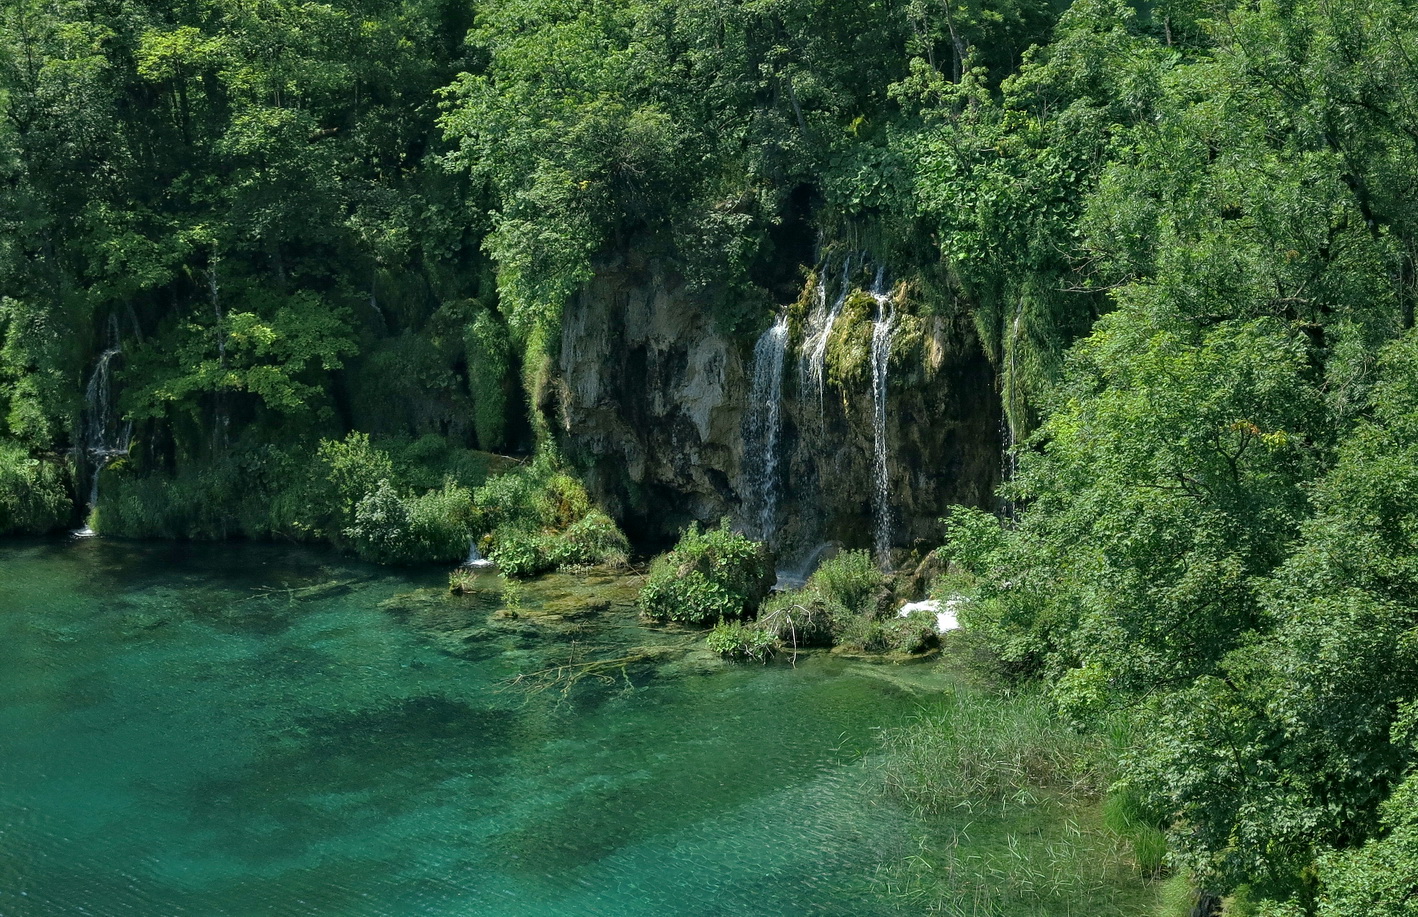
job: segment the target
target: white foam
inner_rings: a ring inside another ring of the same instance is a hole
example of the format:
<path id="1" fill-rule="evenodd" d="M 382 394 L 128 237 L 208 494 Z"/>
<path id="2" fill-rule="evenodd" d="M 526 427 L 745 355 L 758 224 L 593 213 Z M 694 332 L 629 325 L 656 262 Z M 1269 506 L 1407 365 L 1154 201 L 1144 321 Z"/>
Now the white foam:
<path id="1" fill-rule="evenodd" d="M 905 617 L 917 611 L 923 611 L 935 614 L 937 623 L 937 628 L 940 633 L 944 633 L 961 628 L 957 613 L 957 608 L 966 601 L 962 598 L 950 598 L 943 602 L 936 600 L 928 600 L 904 604 L 898 612 L 898 617 Z"/>

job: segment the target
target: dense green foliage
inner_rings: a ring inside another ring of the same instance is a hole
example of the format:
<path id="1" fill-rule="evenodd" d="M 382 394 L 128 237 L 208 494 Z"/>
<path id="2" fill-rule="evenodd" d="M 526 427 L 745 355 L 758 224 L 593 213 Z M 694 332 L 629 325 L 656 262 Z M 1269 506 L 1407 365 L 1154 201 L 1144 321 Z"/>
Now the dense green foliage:
<path id="1" fill-rule="evenodd" d="M 1006 491 L 1009 525 L 964 508 L 948 519 L 949 592 L 1001 674 L 1038 684 L 1058 713 L 1082 730 L 1126 726 L 1119 788 L 1129 826 L 1166 827 L 1171 866 L 1202 887 L 1272 914 L 1401 913 L 1408 904 L 1415 753 L 1418 487 L 1418 12 L 1397 0 L 1257 2 L 806 0 L 366 0 L 177 3 L 10 0 L 0 8 L 0 532 L 41 532 L 80 520 L 98 474 L 95 529 L 130 536 L 330 540 L 378 561 L 456 560 L 471 536 L 510 575 L 624 559 L 629 544 L 557 455 L 557 347 L 564 308 L 603 265 L 634 249 L 664 262 L 730 334 L 762 328 L 774 307 L 805 298 L 813 261 L 866 245 L 904 289 L 903 336 L 929 313 L 971 321 L 994 367 L 1017 470 Z M 798 593 L 771 598 L 750 628 L 715 632 L 726 652 L 834 642 L 872 651 L 922 648 L 928 621 L 891 618 L 891 595 L 864 559 L 846 553 Z M 694 530 L 652 569 L 643 600 L 652 616 L 708 624 L 755 614 L 771 574 L 761 550 L 726 530 Z M 828 343 L 827 373 L 841 383 L 865 372 L 867 297 L 854 296 Z M 537 456 L 516 472 L 490 477 L 492 449 Z"/>
<path id="2" fill-rule="evenodd" d="M 1008 489 L 1017 522 L 1003 530 L 985 514 L 961 508 L 949 521 L 950 586 L 969 595 L 963 617 L 987 642 L 1000 669 L 1019 679 L 1042 678 L 1056 706 L 1083 729 L 1131 724 L 1121 772 L 1134 823 L 1168 828 L 1169 863 L 1209 890 L 1234 895 L 1239 913 L 1400 913 L 1413 886 L 1372 866 L 1380 850 L 1395 868 L 1406 862 L 1402 787 L 1415 762 L 1410 708 L 1418 697 L 1411 656 L 1418 597 L 1408 586 L 1418 440 L 1412 274 L 1414 211 L 1392 192 L 1418 178 L 1412 144 L 1411 57 L 1418 21 L 1396 3 L 1237 7 L 1172 49 L 1149 43 L 1121 16 L 1128 42 L 1109 50 L 1111 93 L 1126 82 L 1139 117 L 1109 122 L 1114 139 L 1069 220 L 1077 251 L 1072 287 L 1107 289 L 1111 308 L 1066 355 Z M 1103 26 L 1102 8 L 1075 4 L 1056 34 L 1055 54 L 1078 15 Z"/>
<path id="3" fill-rule="evenodd" d="M 755 621 L 722 623 L 707 637 L 710 648 L 730 658 L 751 658 L 761 661 L 780 650 L 796 651 L 801 648 L 839 646 L 862 653 L 920 653 L 939 644 L 936 616 L 923 609 L 898 617 L 891 579 L 880 571 L 866 550 L 852 550 L 839 553 L 823 561 L 802 589 L 774 592 L 761 603 Z"/>
<path id="4" fill-rule="evenodd" d="M 563 468 L 551 452 L 544 450 L 531 463 L 492 479 L 473 495 L 477 507 L 473 527 L 481 550 L 508 576 L 529 576 L 555 569 L 567 569 L 589 565 L 623 566 L 628 560 L 629 543 L 614 521 L 593 507 L 584 486 Z"/>
<path id="5" fill-rule="evenodd" d="M 24 532 L 48 532 L 63 525 L 70 515 L 70 506 L 63 470 L 52 462 L 32 457 L 27 449 L 16 443 L 0 439 L 0 535 Z"/>
<path id="6" fill-rule="evenodd" d="M 640 604 L 645 614 L 653 619 L 705 625 L 719 621 L 753 616 L 773 585 L 775 577 L 770 554 L 763 546 L 730 529 L 727 519 L 717 528 L 702 530 L 693 523 L 672 550 L 656 558 L 640 594 Z"/>

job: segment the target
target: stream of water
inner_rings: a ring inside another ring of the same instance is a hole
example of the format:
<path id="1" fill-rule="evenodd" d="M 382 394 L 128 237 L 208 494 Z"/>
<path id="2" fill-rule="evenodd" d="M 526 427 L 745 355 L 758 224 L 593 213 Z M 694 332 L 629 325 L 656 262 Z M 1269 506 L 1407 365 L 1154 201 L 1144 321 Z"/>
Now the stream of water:
<path id="1" fill-rule="evenodd" d="M 745 423 L 745 476 L 747 509 L 759 539 L 773 545 L 777 535 L 777 511 L 780 485 L 779 481 L 780 441 L 782 417 L 784 362 L 789 338 L 788 316 L 785 312 L 765 331 L 756 344 L 749 403 Z"/>

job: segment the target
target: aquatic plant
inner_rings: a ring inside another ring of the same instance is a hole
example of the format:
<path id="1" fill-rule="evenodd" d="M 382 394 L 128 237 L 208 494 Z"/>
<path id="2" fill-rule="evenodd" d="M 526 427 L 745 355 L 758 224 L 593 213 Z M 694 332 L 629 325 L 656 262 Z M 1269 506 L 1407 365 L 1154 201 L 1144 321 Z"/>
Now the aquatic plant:
<path id="1" fill-rule="evenodd" d="M 765 662 L 780 649 L 779 640 L 772 632 L 741 621 L 721 621 L 710 630 L 705 639 L 709 649 L 727 658 Z"/>

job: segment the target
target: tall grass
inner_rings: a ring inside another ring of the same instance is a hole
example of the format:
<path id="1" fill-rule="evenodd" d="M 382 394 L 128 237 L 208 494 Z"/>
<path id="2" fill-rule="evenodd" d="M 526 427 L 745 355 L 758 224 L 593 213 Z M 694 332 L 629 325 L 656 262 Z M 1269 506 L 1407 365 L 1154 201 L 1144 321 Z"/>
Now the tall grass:
<path id="1" fill-rule="evenodd" d="M 1154 840 L 1130 797 L 1119 797 L 1109 806 L 1100 802 L 1112 775 L 1107 765 L 1116 736 L 1079 732 L 1057 715 L 1044 697 L 1028 694 L 999 694 L 959 685 L 905 726 L 885 733 L 879 765 L 886 790 L 912 810 L 926 832 L 917 854 L 883 875 L 888 891 L 917 913 L 961 917 L 1051 917 L 1058 915 L 1129 917 L 1157 912 L 1162 884 L 1146 881 L 1159 873 L 1162 853 L 1149 846 Z"/>
<path id="2" fill-rule="evenodd" d="M 1065 816 L 1044 829 L 1022 818 L 990 830 L 965 829 L 936 844 L 923 839 L 920 852 L 894 871 L 888 881 L 888 891 L 915 913 L 953 917 L 1059 917 L 1066 914 L 1093 917 L 1135 917 L 1152 912 L 1158 891 L 1141 884 L 1126 863 L 1123 847 L 1113 834 Z"/>
<path id="3" fill-rule="evenodd" d="M 1077 732 L 1059 718 L 1042 698 L 1030 695 L 1002 696 L 958 688 L 943 695 L 936 709 L 921 712 L 913 722 L 884 736 L 883 777 L 888 790 L 921 815 L 964 813 L 1035 804 L 1043 793 L 1082 796 L 1100 791 L 1104 778 L 1098 767 L 1102 740 Z"/>

